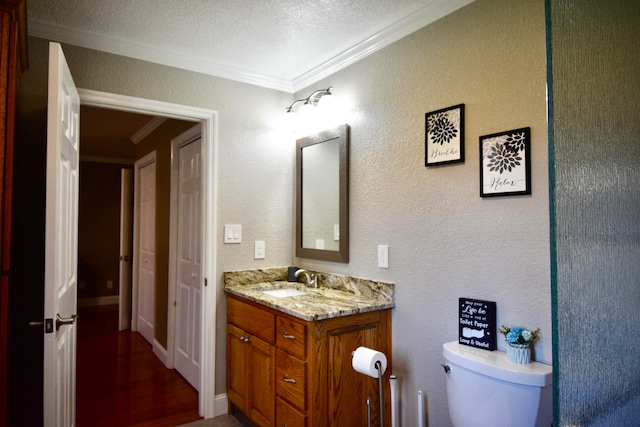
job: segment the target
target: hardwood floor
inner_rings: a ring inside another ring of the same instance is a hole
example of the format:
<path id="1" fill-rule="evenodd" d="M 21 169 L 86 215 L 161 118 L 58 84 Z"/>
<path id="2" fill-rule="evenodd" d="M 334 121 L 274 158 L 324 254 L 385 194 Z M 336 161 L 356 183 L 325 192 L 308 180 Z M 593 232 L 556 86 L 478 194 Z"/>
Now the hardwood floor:
<path id="1" fill-rule="evenodd" d="M 78 321 L 77 376 L 77 397 L 76 418 L 78 427 L 127 426 L 154 427 L 176 426 L 201 419 L 198 413 L 198 393 L 175 370 L 167 369 L 153 353 L 152 348 L 138 333 L 129 331 L 118 332 L 118 306 L 104 306 L 80 309 Z"/>

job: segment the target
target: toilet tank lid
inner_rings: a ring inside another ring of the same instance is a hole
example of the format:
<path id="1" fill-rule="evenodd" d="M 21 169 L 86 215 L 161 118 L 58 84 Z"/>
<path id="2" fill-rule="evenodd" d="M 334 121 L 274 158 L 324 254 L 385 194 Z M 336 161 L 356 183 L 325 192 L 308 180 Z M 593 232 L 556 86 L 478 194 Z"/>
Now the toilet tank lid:
<path id="1" fill-rule="evenodd" d="M 448 362 L 461 366 L 472 371 L 476 372 L 501 380 L 529 386 L 545 387 L 552 384 L 552 366 L 536 362 L 532 362 L 528 364 L 518 364 L 507 360 L 505 352 L 499 351 L 490 351 L 464 345 L 454 341 L 443 344 L 443 355 Z"/>

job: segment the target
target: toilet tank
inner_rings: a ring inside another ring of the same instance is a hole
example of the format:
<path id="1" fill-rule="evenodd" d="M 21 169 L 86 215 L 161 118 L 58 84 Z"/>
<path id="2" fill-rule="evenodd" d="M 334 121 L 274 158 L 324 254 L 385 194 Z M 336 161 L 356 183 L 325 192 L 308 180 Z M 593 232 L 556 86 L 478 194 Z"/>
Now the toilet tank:
<path id="1" fill-rule="evenodd" d="M 485 350 L 460 344 L 456 341 L 443 344 L 443 354 L 446 361 L 445 369 L 447 380 L 447 393 L 450 417 L 455 427 L 501 427 L 524 426 L 548 427 L 552 425 L 553 413 L 552 367 L 541 363 L 518 364 L 508 361 L 505 352 Z"/>

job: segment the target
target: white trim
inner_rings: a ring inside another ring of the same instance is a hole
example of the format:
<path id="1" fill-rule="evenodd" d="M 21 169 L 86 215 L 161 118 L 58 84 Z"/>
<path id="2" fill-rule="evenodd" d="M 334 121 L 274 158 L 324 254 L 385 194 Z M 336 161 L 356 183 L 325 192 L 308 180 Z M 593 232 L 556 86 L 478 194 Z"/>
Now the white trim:
<path id="1" fill-rule="evenodd" d="M 125 40 L 68 27 L 49 23 L 33 19 L 28 19 L 28 32 L 30 36 L 51 40 L 141 60 L 237 81 L 287 92 L 292 92 L 291 82 L 285 79 L 277 78 L 204 59 L 189 56 L 182 53 L 171 52 Z"/>
<path id="2" fill-rule="evenodd" d="M 95 297 L 83 298 L 78 298 L 78 307 L 88 307 L 97 306 L 114 305 L 118 305 L 119 301 L 119 295 L 112 295 L 110 296 Z"/>
<path id="3" fill-rule="evenodd" d="M 426 6 L 401 20 L 363 40 L 339 54 L 312 68 L 290 81 L 285 79 L 252 72 L 201 58 L 192 57 L 181 53 L 171 52 L 129 41 L 64 26 L 56 25 L 33 19 L 28 19 L 28 31 L 31 36 L 52 40 L 169 66 L 291 93 L 302 89 L 344 68 L 406 36 L 473 2 L 475 0 L 441 0 L 429 2 Z"/>
<path id="4" fill-rule="evenodd" d="M 203 223 L 204 246 L 203 261 L 204 277 L 209 285 L 203 289 L 202 324 L 202 352 L 201 385 L 199 396 L 199 415 L 209 418 L 216 416 L 215 398 L 216 334 L 216 302 L 217 290 L 216 251 L 217 232 L 216 228 L 217 214 L 215 207 L 217 181 L 216 176 L 217 164 L 217 111 L 120 95 L 84 89 L 78 89 L 82 105 L 133 112 L 200 122 L 202 135 L 203 181 Z"/>
<path id="5" fill-rule="evenodd" d="M 107 164 L 130 165 L 134 165 L 134 160 L 130 158 L 118 158 L 112 157 L 92 156 L 88 156 L 80 155 L 80 162 L 106 163 Z"/>
<path id="6" fill-rule="evenodd" d="M 393 43 L 459 9 L 473 2 L 475 0 L 447 0 L 443 1 L 432 2 L 419 10 L 373 35 L 298 77 L 292 81 L 294 91 L 301 90 L 314 83 L 335 73 L 340 70 Z"/>
<path id="7" fill-rule="evenodd" d="M 153 352 L 158 358 L 167 368 L 171 369 L 171 368 L 168 364 L 167 355 L 167 351 L 158 341 L 154 339 L 153 346 Z"/>
<path id="8" fill-rule="evenodd" d="M 196 125 L 175 138 L 171 142 L 170 205 L 170 218 L 169 222 L 170 230 L 170 241 L 176 242 L 178 238 L 178 227 L 177 223 L 178 215 L 178 202 L 177 198 L 179 181 L 179 165 L 177 155 L 179 149 L 192 141 L 197 137 L 201 137 L 201 127 Z M 177 245 L 170 245 L 169 249 L 168 284 L 168 300 L 167 331 L 168 366 L 174 369 L 175 359 L 175 340 L 176 308 L 175 302 L 177 297 Z M 200 277 L 205 277 L 201 270 Z"/>
<path id="9" fill-rule="evenodd" d="M 134 145 L 138 143 L 156 129 L 163 123 L 167 120 L 167 118 L 159 117 L 153 117 L 141 128 L 133 135 L 130 138 Z"/>
<path id="10" fill-rule="evenodd" d="M 156 162 L 156 150 L 154 150 L 138 160 L 134 164 L 134 208 L 133 229 L 132 284 L 132 307 L 131 330 L 137 332 L 139 285 L 138 281 L 139 273 L 139 248 L 140 216 L 141 178 L 140 174 L 142 169 Z M 155 314 L 154 316 L 154 330 L 155 328 Z M 155 294 L 155 283 L 154 285 L 154 296 Z"/>
<path id="11" fill-rule="evenodd" d="M 216 416 L 224 415 L 228 413 L 228 395 L 225 393 L 217 395 L 216 395 L 214 399 L 215 399 L 214 405 L 216 410 L 215 412 Z"/>

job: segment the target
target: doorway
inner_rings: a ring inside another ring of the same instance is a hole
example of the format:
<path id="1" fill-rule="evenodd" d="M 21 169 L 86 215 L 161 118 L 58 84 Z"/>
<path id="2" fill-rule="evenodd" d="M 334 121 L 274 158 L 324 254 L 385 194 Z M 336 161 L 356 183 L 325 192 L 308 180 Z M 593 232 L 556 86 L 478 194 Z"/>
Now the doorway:
<path id="1" fill-rule="evenodd" d="M 202 245 L 202 267 L 203 279 L 210 284 L 203 288 L 200 304 L 201 320 L 200 318 L 201 356 L 199 407 L 200 415 L 208 418 L 225 411 L 222 407 L 216 411 L 215 398 L 215 345 L 216 291 L 215 280 L 205 280 L 216 277 L 215 266 L 215 178 L 214 163 L 215 143 L 214 139 L 217 116 L 215 111 L 101 92 L 79 89 L 81 105 L 178 119 L 200 123 L 200 132 L 202 136 L 202 195 L 201 212 L 203 220 L 202 235 L 207 236 Z M 154 350 L 160 359 L 167 365 L 167 348 L 158 348 L 154 345 Z"/>

